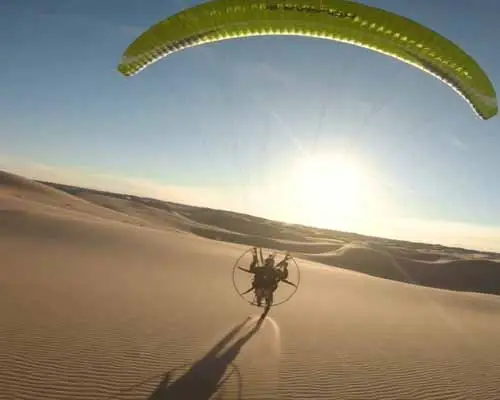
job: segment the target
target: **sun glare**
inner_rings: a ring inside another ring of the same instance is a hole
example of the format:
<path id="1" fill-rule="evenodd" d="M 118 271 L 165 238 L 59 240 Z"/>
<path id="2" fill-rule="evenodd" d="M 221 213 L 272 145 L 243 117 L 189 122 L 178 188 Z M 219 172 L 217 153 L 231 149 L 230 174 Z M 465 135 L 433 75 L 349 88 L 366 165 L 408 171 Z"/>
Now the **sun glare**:
<path id="1" fill-rule="evenodd" d="M 292 201 L 294 210 L 299 213 L 301 218 L 305 223 L 320 227 L 343 229 L 355 229 L 360 223 L 367 222 L 379 204 L 374 186 L 374 178 L 358 159 L 350 156 L 339 154 L 311 156 L 298 160 L 293 171 L 291 171 L 293 186 L 293 197 Z"/>

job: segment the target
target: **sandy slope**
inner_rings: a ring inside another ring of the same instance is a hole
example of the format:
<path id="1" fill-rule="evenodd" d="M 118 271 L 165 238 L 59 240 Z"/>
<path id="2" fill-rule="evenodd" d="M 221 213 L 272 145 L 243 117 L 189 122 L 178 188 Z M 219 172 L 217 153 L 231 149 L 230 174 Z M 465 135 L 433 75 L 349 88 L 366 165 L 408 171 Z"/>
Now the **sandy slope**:
<path id="1" fill-rule="evenodd" d="M 443 254 L 437 259 L 421 257 L 416 252 L 398 253 L 382 248 L 373 247 L 369 245 L 359 244 L 353 245 L 349 244 L 341 247 L 335 251 L 322 254 L 308 254 L 304 256 L 311 260 L 320 262 L 327 265 L 343 267 L 352 270 L 388 279 L 443 289 L 494 294 L 500 295 L 500 262 L 489 257 L 485 258 L 469 257 L 464 255 L 453 258 L 448 254 Z"/>
<path id="2" fill-rule="evenodd" d="M 3 196 L 0 232 L 0 399 L 208 399 L 210 395 L 223 399 L 498 399 L 500 391 L 500 299 L 496 296 L 445 291 L 376 278 L 302 260 L 302 286 L 291 301 L 276 308 L 259 324 L 257 310 L 244 303 L 233 291 L 231 280 L 232 264 L 244 247 L 136 225 L 109 220 L 88 218 L 84 213 L 67 214 L 38 206 L 39 202 L 9 196 Z"/>

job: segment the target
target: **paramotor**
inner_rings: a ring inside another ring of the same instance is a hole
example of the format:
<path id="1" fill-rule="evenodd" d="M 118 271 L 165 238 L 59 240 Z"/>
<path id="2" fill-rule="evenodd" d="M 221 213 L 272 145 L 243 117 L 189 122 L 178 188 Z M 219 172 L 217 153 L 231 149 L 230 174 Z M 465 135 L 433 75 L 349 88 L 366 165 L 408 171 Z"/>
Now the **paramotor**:
<path id="1" fill-rule="evenodd" d="M 298 265 L 293 257 L 288 253 L 280 255 L 275 252 L 270 252 L 264 259 L 263 250 L 254 247 L 245 251 L 237 260 L 233 268 L 232 278 L 234 287 L 239 296 L 250 304 L 259 307 L 265 307 L 268 309 L 272 306 L 276 306 L 290 300 L 297 290 L 300 283 L 300 271 Z"/>

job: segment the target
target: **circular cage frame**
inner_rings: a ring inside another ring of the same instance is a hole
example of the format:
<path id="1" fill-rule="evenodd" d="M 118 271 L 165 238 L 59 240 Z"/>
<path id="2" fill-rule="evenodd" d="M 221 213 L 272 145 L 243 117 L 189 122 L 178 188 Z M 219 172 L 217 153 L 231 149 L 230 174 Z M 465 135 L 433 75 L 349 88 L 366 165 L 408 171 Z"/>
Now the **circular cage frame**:
<path id="1" fill-rule="evenodd" d="M 255 248 L 253 247 L 246 250 L 240 255 L 236 261 L 233 266 L 232 275 L 232 280 L 233 286 L 236 292 L 244 301 L 253 306 L 263 308 L 268 307 L 263 303 L 260 307 L 257 303 L 255 297 L 255 293 L 252 301 L 245 297 L 238 287 L 235 277 L 238 270 L 240 266 L 239 264 L 242 259 Z M 278 302 L 273 302 L 272 307 L 278 306 L 287 302 L 295 295 L 299 287 L 301 279 L 301 275 L 299 266 L 294 257 L 289 253 L 288 254 L 290 259 L 293 263 L 297 272 L 297 277 L 296 282 L 292 282 L 295 289 L 284 299 Z"/>

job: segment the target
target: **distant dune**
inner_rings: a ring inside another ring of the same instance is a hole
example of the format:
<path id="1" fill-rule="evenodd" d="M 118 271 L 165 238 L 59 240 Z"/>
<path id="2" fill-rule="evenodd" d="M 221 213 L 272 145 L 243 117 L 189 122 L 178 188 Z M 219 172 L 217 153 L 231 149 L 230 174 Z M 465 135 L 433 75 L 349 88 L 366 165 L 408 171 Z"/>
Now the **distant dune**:
<path id="1" fill-rule="evenodd" d="M 305 258 L 333 266 L 337 266 L 383 278 L 415 284 L 451 290 L 489 293 L 494 294 L 500 294 L 500 263 L 494 260 L 466 258 L 450 260 L 444 255 L 431 261 L 422 261 L 421 254 L 406 253 L 404 257 L 395 255 L 388 251 L 370 248 L 370 246 L 356 245 L 358 246 L 347 245 L 329 254 L 309 255 Z"/>
<path id="2" fill-rule="evenodd" d="M 139 224 L 140 221 L 125 213 L 113 211 L 100 206 L 47 185 L 37 182 L 15 175 L 0 171 L 0 211 L 4 213 L 8 211 L 29 212 L 53 212 L 60 214 L 78 216 L 83 214 L 88 218 L 121 221 L 130 223 Z"/>
<path id="3" fill-rule="evenodd" d="M 7 173 L 0 173 L 0 399 L 11 400 L 209 399 L 232 400 L 238 399 L 287 400 L 320 399 L 448 400 L 455 399 L 495 400 L 500 392 L 500 296 L 463 292 L 470 291 L 497 293 L 498 267 L 493 254 L 402 242 L 274 222 L 240 214 L 200 208 L 118 194 L 30 181 Z M 231 286 L 232 264 L 250 244 L 293 251 L 300 265 L 302 278 L 298 293 L 288 302 L 272 309 L 267 316 L 240 299 Z M 455 290 L 432 289 L 423 285 Z"/>
<path id="4" fill-rule="evenodd" d="M 447 248 L 443 246 L 392 240 L 290 224 L 286 224 L 238 213 L 189 206 L 120 194 L 109 193 L 48 183 L 48 185 L 74 195 L 96 205 L 108 208 L 125 215 L 139 219 L 144 224 L 157 227 L 172 226 L 209 239 L 292 252 L 304 258 L 330 266 L 343 268 L 387 279 L 445 289 L 495 294 L 500 294 L 500 256 L 492 253 L 482 253 L 465 249 Z"/>

